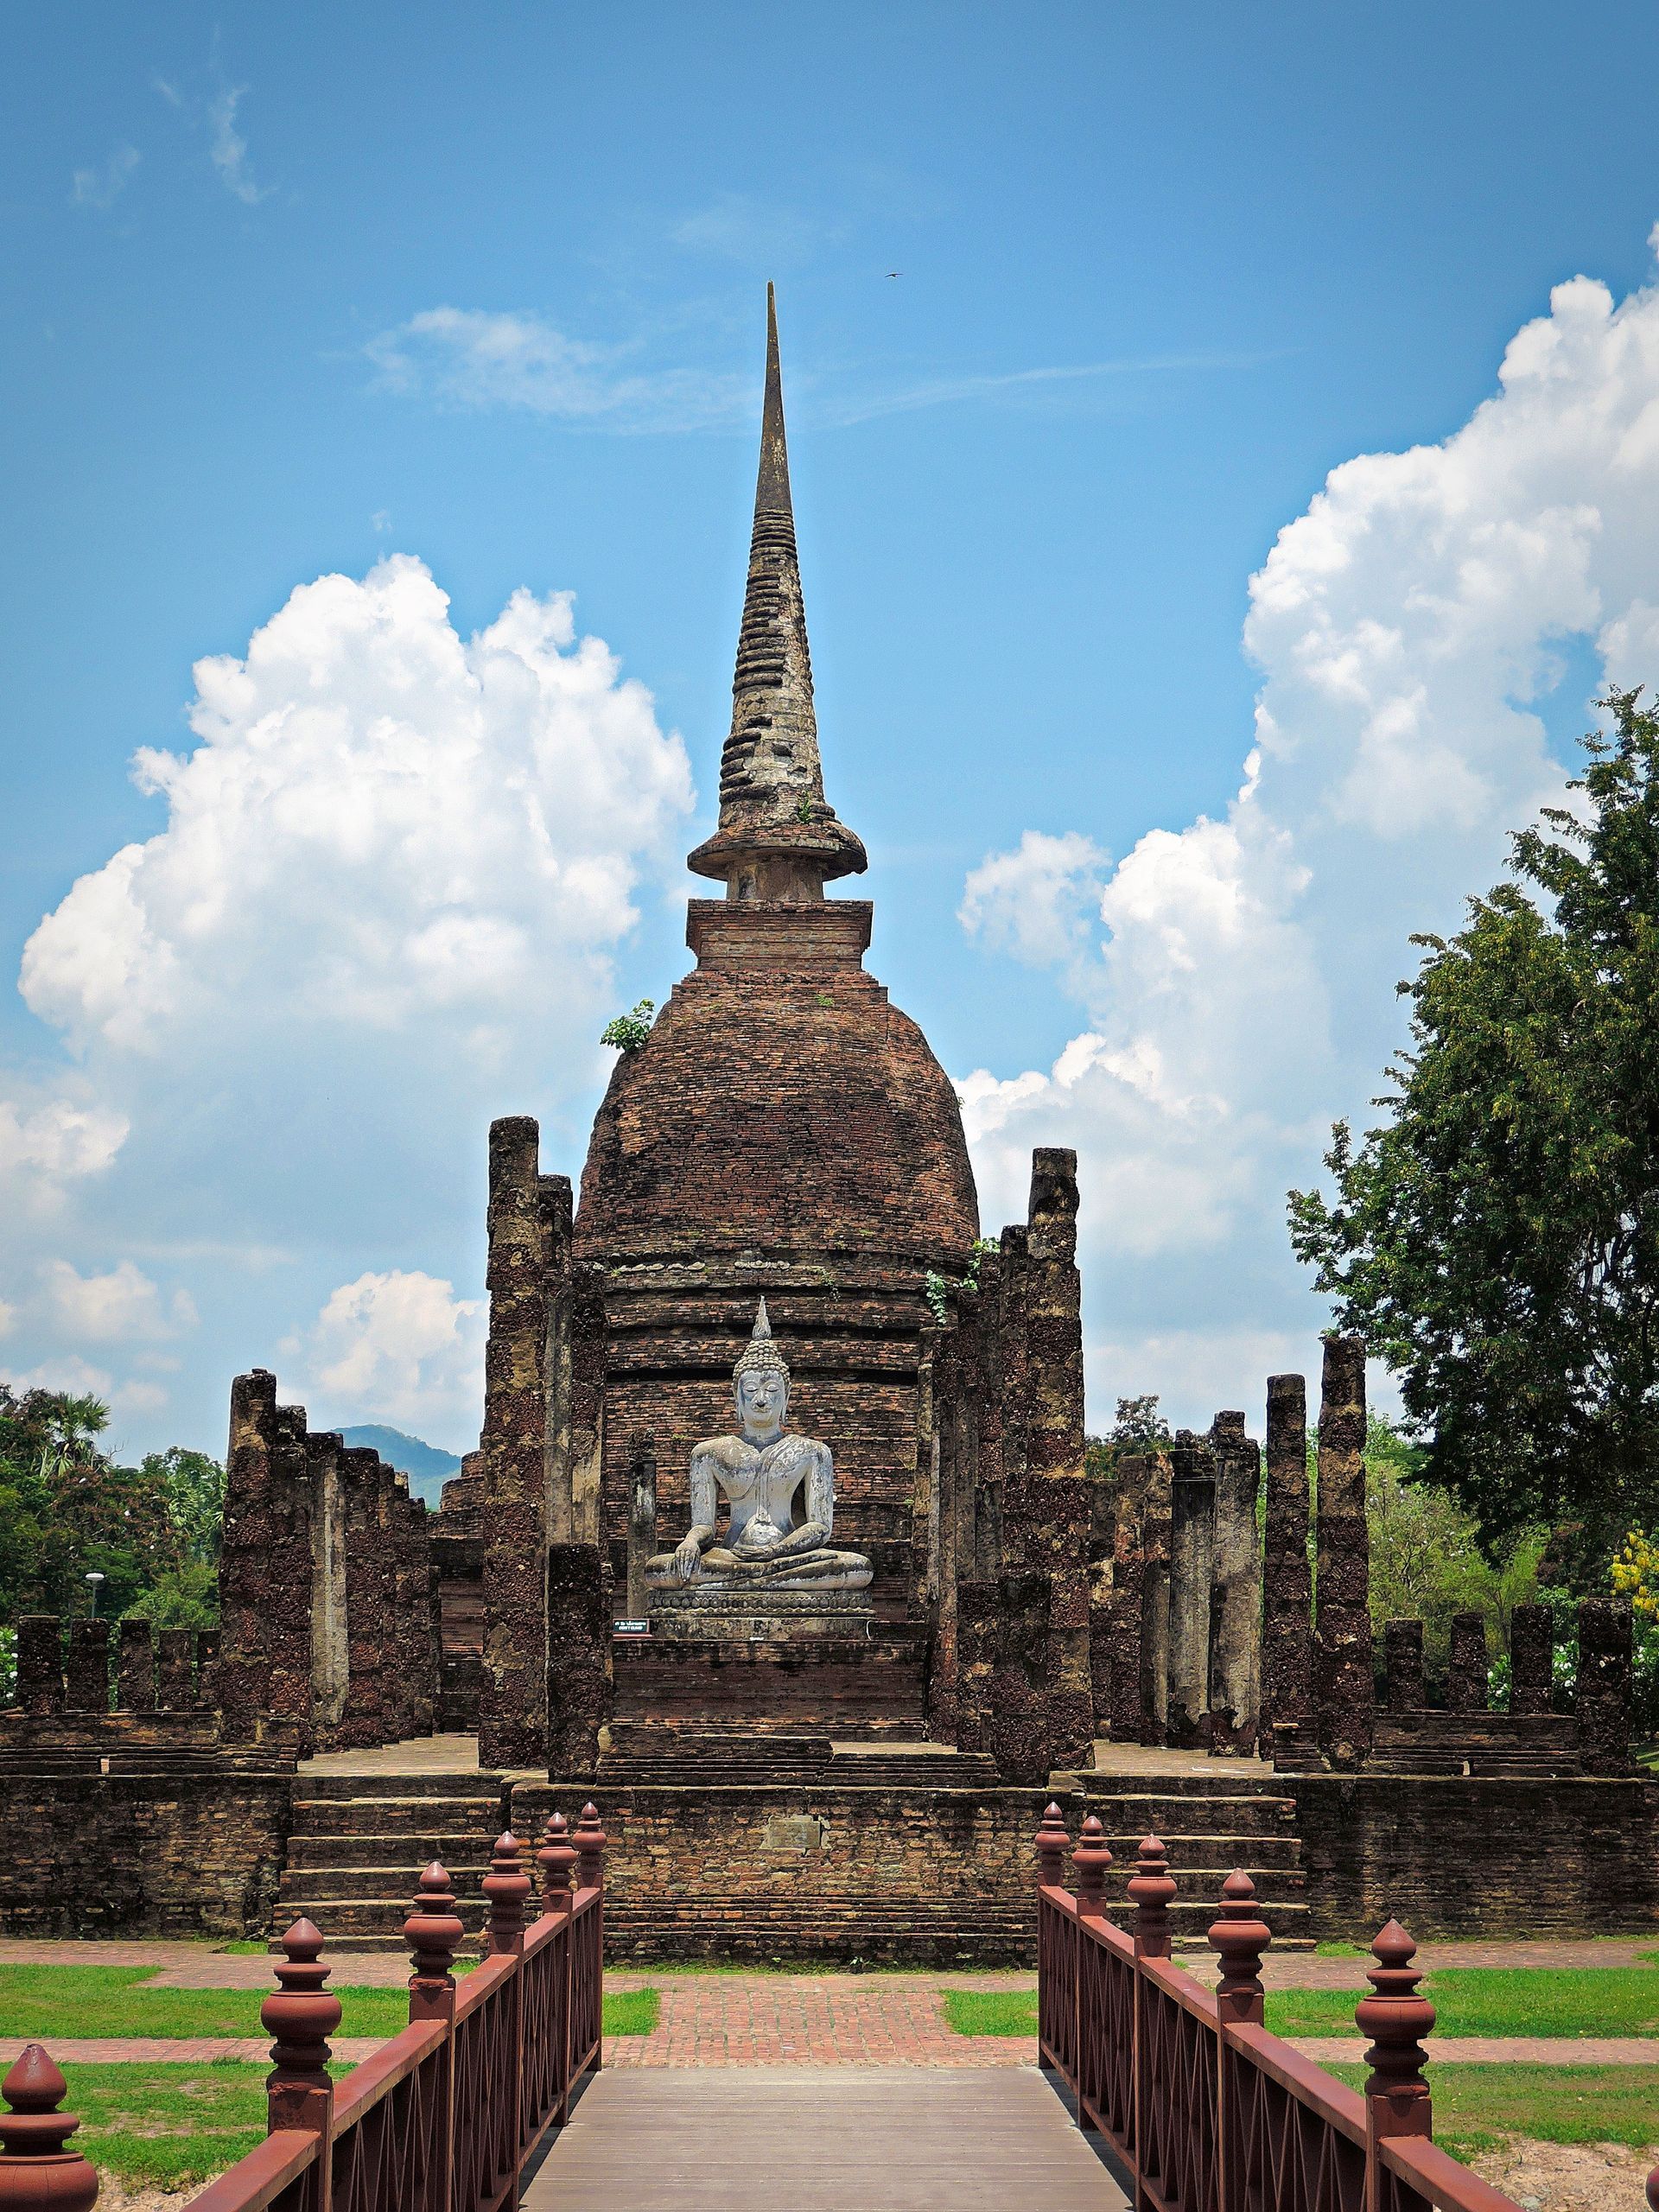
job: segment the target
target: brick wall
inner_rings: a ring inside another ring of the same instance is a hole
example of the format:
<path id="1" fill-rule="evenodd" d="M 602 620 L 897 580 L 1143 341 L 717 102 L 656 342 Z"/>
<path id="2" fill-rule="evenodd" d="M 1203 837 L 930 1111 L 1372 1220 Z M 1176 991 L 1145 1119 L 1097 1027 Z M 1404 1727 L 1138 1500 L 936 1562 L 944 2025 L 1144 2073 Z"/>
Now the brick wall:
<path id="1" fill-rule="evenodd" d="M 269 1930 L 291 1823 L 292 1770 L 210 1755 L 188 1764 L 174 1756 L 165 1767 L 146 1770 L 137 1753 L 130 1770 L 103 1775 L 98 1753 L 68 1757 L 0 1756 L 0 1860 L 6 1866 L 4 1924 L 8 1935 L 67 1937 L 124 1936 L 259 1937 Z"/>

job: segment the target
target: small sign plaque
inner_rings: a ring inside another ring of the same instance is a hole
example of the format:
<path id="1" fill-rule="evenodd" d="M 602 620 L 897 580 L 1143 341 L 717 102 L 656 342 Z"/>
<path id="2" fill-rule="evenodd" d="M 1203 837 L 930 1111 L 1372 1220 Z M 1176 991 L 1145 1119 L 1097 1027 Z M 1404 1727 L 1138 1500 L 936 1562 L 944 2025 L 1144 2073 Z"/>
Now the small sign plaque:
<path id="1" fill-rule="evenodd" d="M 651 1624 L 648 1618 L 618 1618 L 613 1619 L 613 1632 L 618 1635 L 629 1636 L 650 1636 Z"/>

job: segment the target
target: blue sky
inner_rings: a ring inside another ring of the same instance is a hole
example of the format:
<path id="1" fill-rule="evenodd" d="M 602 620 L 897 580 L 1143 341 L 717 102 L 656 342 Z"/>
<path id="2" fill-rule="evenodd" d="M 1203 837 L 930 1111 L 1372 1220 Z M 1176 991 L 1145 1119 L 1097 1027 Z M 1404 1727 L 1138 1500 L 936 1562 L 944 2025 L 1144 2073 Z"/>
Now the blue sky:
<path id="1" fill-rule="evenodd" d="M 1311 1362 L 1321 1313 L 1287 1258 L 1282 1191 L 1315 1173 L 1323 1128 L 1376 1088 L 1411 929 L 1446 923 L 1559 775 L 1602 673 L 1652 674 L 1659 489 L 1644 438 L 1659 173 L 1641 130 L 1610 118 L 1608 88 L 1652 80 L 1659 22 L 1643 7 L 710 9 L 191 7 L 13 10 L 0 156 L 6 482 L 0 962 L 23 986 L 0 997 L 0 1371 L 104 1389 L 124 1444 L 219 1444 L 230 1373 L 262 1360 L 323 1420 L 392 1419 L 459 1447 L 475 1430 L 484 1127 L 493 1111 L 539 1111 L 549 1164 L 576 1171 L 605 1068 L 601 1020 L 683 970 L 683 854 L 707 829 L 744 575 L 766 277 L 778 280 L 797 507 L 830 796 L 871 849 L 874 969 L 965 1084 L 988 1226 L 1015 1211 L 1030 1145 L 1075 1141 L 1084 1157 L 1092 1411 L 1153 1388 L 1185 1419 L 1257 1400 L 1267 1367 Z M 188 716 L 203 657 L 243 658 L 264 632 L 264 672 Z M 519 591 L 575 604 L 465 658 Z M 220 753 L 170 785 L 131 759 Z M 553 852 L 534 892 L 503 883 Z M 525 791 L 552 828 L 526 843 Z"/>

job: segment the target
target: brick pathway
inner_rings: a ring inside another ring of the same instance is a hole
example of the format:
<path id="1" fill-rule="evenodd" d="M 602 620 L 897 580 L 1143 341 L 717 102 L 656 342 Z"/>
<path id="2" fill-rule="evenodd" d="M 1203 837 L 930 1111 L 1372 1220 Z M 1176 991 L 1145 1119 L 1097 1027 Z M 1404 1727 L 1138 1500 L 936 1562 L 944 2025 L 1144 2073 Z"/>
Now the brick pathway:
<path id="1" fill-rule="evenodd" d="M 938 1981 L 923 1978 L 842 1976 L 821 1978 L 708 1976 L 657 1982 L 663 1997 L 658 2025 L 651 2036 L 613 2039 L 606 2046 L 607 2065 L 668 2067 L 787 2066 L 985 2068 L 1034 2063 L 1033 2043 L 1027 2037 L 963 2037 L 950 2030 L 944 2019 Z"/>

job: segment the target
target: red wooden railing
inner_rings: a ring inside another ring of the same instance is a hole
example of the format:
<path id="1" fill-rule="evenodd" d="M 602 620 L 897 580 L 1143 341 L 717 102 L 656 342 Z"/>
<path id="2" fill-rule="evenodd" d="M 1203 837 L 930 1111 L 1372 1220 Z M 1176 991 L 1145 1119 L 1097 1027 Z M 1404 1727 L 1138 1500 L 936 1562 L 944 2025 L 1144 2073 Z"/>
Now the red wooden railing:
<path id="1" fill-rule="evenodd" d="M 1073 1852 L 1058 1808 L 1050 1806 L 1034 1842 L 1039 1860 L 1039 2054 L 1074 2093 L 1079 2125 L 1103 2135 L 1132 2178 L 1136 2212 L 1518 2212 L 1514 2202 L 1433 2145 L 1422 2037 L 1433 2024 L 1433 2007 L 1419 1994 L 1412 1940 L 1391 1920 L 1372 1943 L 1371 1993 L 1357 2005 L 1356 2022 L 1370 2039 L 1365 2090 L 1353 2091 L 1265 2029 L 1261 1961 L 1272 1939 L 1255 1910 L 1254 1885 L 1242 1872 L 1228 1877 L 1209 1941 L 1222 1960 L 1217 1987 L 1205 1988 L 1172 1961 L 1167 1908 L 1177 1889 L 1157 1837 L 1144 1840 L 1126 1891 L 1133 1910 L 1127 1934 L 1104 1917 L 1104 1885 L 1111 1859 L 1097 1818 L 1089 1815 Z M 1075 1872 L 1075 1895 L 1061 1885 L 1067 1854 Z"/>
<path id="2" fill-rule="evenodd" d="M 486 1957 L 458 1985 L 452 1968 L 463 1931 L 447 1872 L 435 1860 L 426 1870 L 404 1933 L 414 1955 L 408 2026 L 336 2082 L 328 2072 L 329 2037 L 341 2019 L 318 1929 L 302 1918 L 283 1937 L 276 1992 L 262 2005 L 260 2019 L 273 2036 L 266 2141 L 193 2199 L 190 2212 L 515 2212 L 523 2164 L 548 2128 L 564 2120 L 575 2088 L 602 2059 L 603 1857 L 607 1839 L 590 1803 L 570 1838 L 562 1815 L 550 1816 L 537 1860 L 543 1879 L 542 1914 L 526 1929 L 524 1910 L 532 1886 L 513 1835 L 501 1835 L 482 1887 L 490 1906 Z M 66 2145 L 78 2122 L 60 2111 L 65 2080 L 41 2045 L 32 2044 L 0 2085 L 10 2112 L 0 2116 L 0 2212 L 91 2212 L 99 2185 L 92 2166 Z"/>

